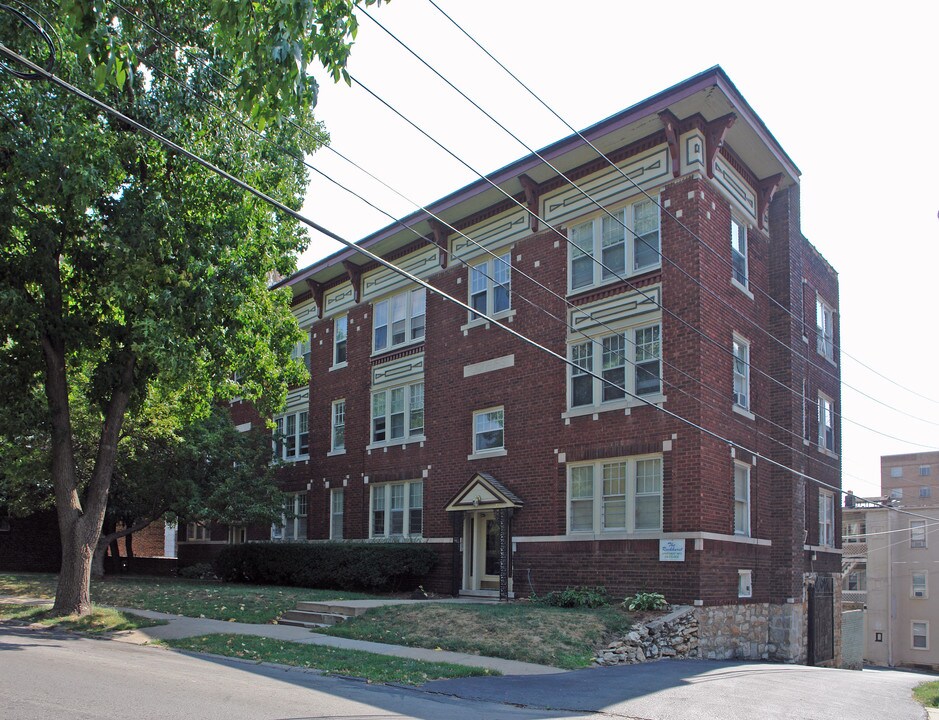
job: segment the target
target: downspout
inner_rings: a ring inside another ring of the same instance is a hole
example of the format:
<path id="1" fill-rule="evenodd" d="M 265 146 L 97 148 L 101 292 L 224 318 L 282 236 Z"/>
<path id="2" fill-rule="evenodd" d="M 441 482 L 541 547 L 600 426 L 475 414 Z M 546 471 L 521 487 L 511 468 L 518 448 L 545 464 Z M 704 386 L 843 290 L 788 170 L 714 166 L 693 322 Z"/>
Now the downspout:
<path id="1" fill-rule="evenodd" d="M 895 604 L 892 589 L 892 541 L 888 538 L 892 538 L 892 534 L 888 533 L 886 546 L 887 554 L 887 632 L 888 639 L 887 648 L 887 659 L 888 667 L 893 667 L 893 645 L 894 641 L 893 630 L 893 617 Z M 892 521 L 892 513 L 886 512 L 888 531 L 893 529 L 891 527 Z"/>

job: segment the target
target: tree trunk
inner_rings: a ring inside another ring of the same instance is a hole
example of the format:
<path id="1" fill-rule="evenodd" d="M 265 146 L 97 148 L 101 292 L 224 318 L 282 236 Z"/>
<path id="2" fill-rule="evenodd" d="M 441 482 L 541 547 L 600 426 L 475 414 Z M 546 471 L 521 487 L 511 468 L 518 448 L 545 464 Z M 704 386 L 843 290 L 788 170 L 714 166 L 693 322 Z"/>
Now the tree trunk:
<path id="1" fill-rule="evenodd" d="M 104 561 L 109 544 L 116 545 L 116 540 L 108 541 L 109 536 L 102 535 L 99 539 L 97 543 L 93 554 L 90 572 L 90 577 L 94 579 L 102 579 L 105 574 Z"/>
<path id="2" fill-rule="evenodd" d="M 75 539 L 75 535 L 80 525 L 76 520 L 70 533 L 62 536 L 62 563 L 59 575 L 53 611 L 59 615 L 86 615 L 92 611 L 90 595 L 90 577 L 92 556 L 90 545 Z"/>

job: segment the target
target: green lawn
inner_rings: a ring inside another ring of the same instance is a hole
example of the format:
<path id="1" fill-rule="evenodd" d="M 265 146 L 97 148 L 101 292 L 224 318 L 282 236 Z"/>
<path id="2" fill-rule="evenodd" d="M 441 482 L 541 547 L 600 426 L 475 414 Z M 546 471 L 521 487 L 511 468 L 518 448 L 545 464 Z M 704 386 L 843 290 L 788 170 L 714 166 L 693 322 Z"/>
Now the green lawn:
<path id="1" fill-rule="evenodd" d="M 269 638 L 231 634 L 215 634 L 197 637 L 165 641 L 164 644 L 180 649 L 264 662 L 319 669 L 327 673 L 366 678 L 371 682 L 418 685 L 434 679 L 500 674 L 490 670 L 447 663 L 427 662 L 352 650 L 288 642 Z"/>
<path id="2" fill-rule="evenodd" d="M 913 695 L 916 700 L 927 707 L 939 708 L 939 681 L 929 681 L 916 686 L 913 690 Z"/>
<path id="3" fill-rule="evenodd" d="M 570 669 L 590 666 L 595 649 L 615 633 L 625 632 L 631 625 L 629 616 L 617 607 L 594 609 L 567 609 L 522 603 L 504 604 L 468 604 L 431 603 L 418 605 L 401 605 L 376 608 L 361 616 L 320 631 L 335 636 L 418 647 L 437 648 L 536 663 Z"/>
<path id="4" fill-rule="evenodd" d="M 153 620 L 125 613 L 109 608 L 95 608 L 91 614 L 84 616 L 53 616 L 49 605 L 34 605 L 6 604 L 0 603 L 0 620 L 16 620 L 28 623 L 37 623 L 47 627 L 93 635 L 167 624 L 162 620 Z"/>
<path id="5" fill-rule="evenodd" d="M 118 577 L 92 582 L 91 593 L 93 602 L 99 605 L 145 609 L 181 615 L 253 623 L 270 623 L 286 611 L 295 607 L 298 601 L 368 598 L 365 594 L 287 587 L 261 586 L 210 582 L 170 578 L 130 577 Z M 0 574 L 0 595 L 45 598 L 54 598 L 56 576 L 51 574 Z"/>

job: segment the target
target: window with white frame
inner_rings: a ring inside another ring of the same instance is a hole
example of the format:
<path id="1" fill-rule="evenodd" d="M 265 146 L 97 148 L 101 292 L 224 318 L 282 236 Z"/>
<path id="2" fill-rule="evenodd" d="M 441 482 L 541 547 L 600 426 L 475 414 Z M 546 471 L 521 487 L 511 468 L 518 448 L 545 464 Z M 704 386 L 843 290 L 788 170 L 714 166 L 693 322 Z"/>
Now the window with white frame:
<path id="1" fill-rule="evenodd" d="M 347 363 L 348 320 L 348 315 L 342 315 L 334 319 L 333 338 L 333 366 L 340 366 Z"/>
<path id="2" fill-rule="evenodd" d="M 824 490 L 820 490 L 818 498 L 819 546 L 833 547 L 835 543 L 834 531 L 835 529 L 835 516 L 834 497 L 832 493 Z"/>
<path id="3" fill-rule="evenodd" d="M 345 400 L 341 399 L 333 402 L 331 412 L 331 448 L 332 452 L 337 452 L 345 450 Z"/>
<path id="4" fill-rule="evenodd" d="M 295 344 L 295 345 L 291 352 L 291 358 L 302 362 L 309 372 L 310 368 L 311 340 L 310 341 L 309 331 L 304 331 L 306 335 L 305 339 Z"/>
<path id="5" fill-rule="evenodd" d="M 835 452 L 834 415 L 833 400 L 824 394 L 819 392 L 818 399 L 818 444 L 819 448 L 831 452 Z"/>
<path id="6" fill-rule="evenodd" d="M 745 410 L 750 410 L 750 343 L 736 334 L 733 337 L 733 399 L 734 405 Z"/>
<path id="7" fill-rule="evenodd" d="M 735 217 L 731 216 L 731 250 L 733 270 L 733 279 L 743 287 L 748 288 L 748 262 L 747 239 L 747 227 Z"/>
<path id="8" fill-rule="evenodd" d="M 229 526 L 228 541 L 229 544 L 243 544 L 247 542 L 247 528 L 244 526 L 235 525 Z"/>
<path id="9" fill-rule="evenodd" d="M 511 305 L 511 253 L 507 252 L 496 257 L 492 257 L 471 267 L 470 272 L 469 304 L 475 310 L 470 319 L 476 319 L 482 316 L 494 316 L 509 310 Z"/>
<path id="10" fill-rule="evenodd" d="M 606 283 L 623 276 L 644 272 L 660 265 L 660 223 L 658 206 L 650 200 L 644 200 L 573 226 L 569 229 L 569 290 L 575 291 Z"/>
<path id="11" fill-rule="evenodd" d="M 919 465 L 919 476 L 924 477 L 930 476 L 931 472 L 931 465 Z"/>
<path id="12" fill-rule="evenodd" d="M 342 540 L 344 536 L 344 488 L 335 488 L 330 491 L 330 540 Z"/>
<path id="13" fill-rule="evenodd" d="M 426 299 L 425 288 L 422 287 L 397 294 L 375 303 L 373 307 L 373 351 L 379 352 L 405 345 L 424 338 L 426 315 Z"/>
<path id="14" fill-rule="evenodd" d="M 834 359 L 833 324 L 833 312 L 826 302 L 817 296 L 816 312 L 817 352 L 833 362 Z"/>
<path id="15" fill-rule="evenodd" d="M 206 522 L 188 522 L 186 528 L 186 540 L 189 542 L 196 542 L 209 541 L 211 538 L 209 528 L 209 524 Z"/>
<path id="16" fill-rule="evenodd" d="M 927 572 L 912 572 L 912 576 L 911 597 L 915 599 L 924 599 L 928 597 L 927 578 Z"/>
<path id="17" fill-rule="evenodd" d="M 911 622 L 912 645 L 912 649 L 929 650 L 929 625 L 928 621 L 914 621 Z"/>
<path id="18" fill-rule="evenodd" d="M 899 478 L 903 476 L 903 470 L 902 466 L 895 466 L 890 468 L 890 476 L 893 478 Z"/>
<path id="19" fill-rule="evenodd" d="M 861 592 L 866 591 L 866 570 L 863 566 L 856 569 L 852 570 L 845 574 L 843 581 L 843 590 L 850 591 Z"/>
<path id="20" fill-rule="evenodd" d="M 424 382 L 374 391 L 372 395 L 372 443 L 376 444 L 397 442 L 410 438 L 424 436 Z"/>
<path id="21" fill-rule="evenodd" d="M 284 540 L 289 541 L 306 539 L 307 535 L 308 505 L 307 491 L 295 492 L 285 495 L 284 510 L 280 523 L 272 525 L 271 534 L 271 540 Z"/>
<path id="22" fill-rule="evenodd" d="M 892 488 L 889 495 L 890 499 L 903 499 L 903 488 Z"/>
<path id="23" fill-rule="evenodd" d="M 568 529 L 571 534 L 581 533 L 624 532 L 662 530 L 662 460 L 656 457 L 612 459 L 589 463 L 572 464 L 568 466 Z"/>
<path id="24" fill-rule="evenodd" d="M 505 446 L 504 430 L 505 426 L 504 407 L 497 407 L 474 412 L 473 417 L 473 450 L 474 454 L 503 450 Z"/>
<path id="25" fill-rule="evenodd" d="M 927 548 L 926 527 L 926 520 L 910 520 L 910 544 L 911 548 Z"/>
<path id="26" fill-rule="evenodd" d="M 422 500 L 423 486 L 422 481 L 409 481 L 398 483 L 389 483 L 371 486 L 371 512 L 370 537 L 421 537 L 423 528 L 423 504 Z"/>
<path id="27" fill-rule="evenodd" d="M 734 533 L 737 535 L 750 536 L 750 465 L 739 462 L 734 462 Z"/>
<path id="28" fill-rule="evenodd" d="M 931 486 L 921 486 L 919 493 L 920 498 L 926 499 L 931 497 Z"/>
<path id="29" fill-rule="evenodd" d="M 741 569 L 738 572 L 738 597 L 743 598 L 752 598 L 752 570 L 746 569 L 747 570 Z"/>
<path id="30" fill-rule="evenodd" d="M 866 542 L 866 523 L 862 520 L 852 520 L 844 523 L 844 531 L 843 540 L 847 543 L 862 543 Z"/>
<path id="31" fill-rule="evenodd" d="M 280 415 L 275 418 L 274 451 L 275 457 L 288 462 L 308 458 L 309 454 L 309 442 L 308 411 L 299 411 Z"/>
<path id="32" fill-rule="evenodd" d="M 645 396 L 661 393 L 661 326 L 656 324 L 569 345 L 569 351 L 573 365 L 569 366 L 570 391 L 569 398 L 571 408 L 586 407 L 602 408 L 603 404 L 616 402 L 633 395 Z"/>

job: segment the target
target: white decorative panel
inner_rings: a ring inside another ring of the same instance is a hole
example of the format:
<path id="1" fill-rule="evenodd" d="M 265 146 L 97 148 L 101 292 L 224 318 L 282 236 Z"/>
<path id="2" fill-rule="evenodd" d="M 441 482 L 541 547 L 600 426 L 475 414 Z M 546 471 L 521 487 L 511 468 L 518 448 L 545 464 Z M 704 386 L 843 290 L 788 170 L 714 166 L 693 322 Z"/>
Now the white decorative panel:
<path id="1" fill-rule="evenodd" d="M 380 296 L 410 285 L 412 282 L 399 273 L 388 268 L 380 267 L 362 276 L 362 300 L 368 301 Z M 438 248 L 430 244 L 428 247 L 394 261 L 395 265 L 423 279 L 427 277 L 439 268 Z"/>
<path id="2" fill-rule="evenodd" d="M 424 374 L 424 355 L 422 353 L 409 356 L 393 361 L 377 365 L 372 368 L 372 387 L 374 388 L 382 385 L 395 384 L 419 380 Z"/>
<path id="3" fill-rule="evenodd" d="M 463 259 L 469 259 L 483 253 L 485 249 L 493 250 L 508 243 L 514 242 L 529 234 L 529 214 L 526 210 L 517 207 L 507 212 L 481 222 L 463 230 L 463 234 L 451 235 L 451 255 Z"/>
<path id="4" fill-rule="evenodd" d="M 574 341 L 581 332 L 603 334 L 623 326 L 636 324 L 647 320 L 652 321 L 657 317 L 661 317 L 661 285 L 642 288 L 642 293 L 634 291 L 615 295 L 569 310 L 570 325 L 576 333 L 569 336 Z"/>
<path id="5" fill-rule="evenodd" d="M 327 317 L 345 312 L 354 305 L 354 294 L 352 286 L 350 282 L 346 282 L 324 293 L 323 301 L 324 305 L 324 317 Z"/>
<path id="6" fill-rule="evenodd" d="M 756 219 L 756 195 L 754 190 L 726 160 L 718 154 L 714 161 L 714 179 L 718 187 L 735 202 L 737 206 L 748 213 L 751 218 Z"/>
<path id="7" fill-rule="evenodd" d="M 596 211 L 598 206 L 584 195 L 585 193 L 603 206 L 614 204 L 639 193 L 637 186 L 646 189 L 671 177 L 670 164 L 667 145 L 662 145 L 657 149 L 638 158 L 630 158 L 617 166 L 619 170 L 609 168 L 576 181 L 579 188 L 567 187 L 542 199 L 542 218 L 550 225 L 562 224 L 572 218 Z"/>
<path id="8" fill-rule="evenodd" d="M 317 321 L 317 310 L 316 303 L 311 299 L 291 308 L 292 312 L 298 323 L 302 329 L 307 330 Z"/>
<path id="9" fill-rule="evenodd" d="M 681 136 L 679 145 L 682 150 L 682 174 L 690 172 L 694 170 L 705 171 L 706 167 L 705 140 L 703 135 L 697 131 L 692 131 Z"/>
<path id="10" fill-rule="evenodd" d="M 304 410 L 308 408 L 309 404 L 309 386 L 292 390 L 288 393 L 285 406 L 285 410 Z"/>

